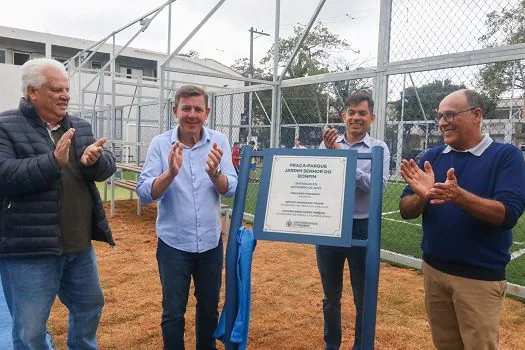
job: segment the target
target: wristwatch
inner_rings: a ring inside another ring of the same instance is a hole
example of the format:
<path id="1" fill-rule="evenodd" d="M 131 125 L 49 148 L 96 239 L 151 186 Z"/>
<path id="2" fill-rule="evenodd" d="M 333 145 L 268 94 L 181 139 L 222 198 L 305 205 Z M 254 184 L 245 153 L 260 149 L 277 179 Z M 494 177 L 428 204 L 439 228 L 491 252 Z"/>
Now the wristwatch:
<path id="1" fill-rule="evenodd" d="M 218 179 L 219 177 L 222 173 L 220 169 L 218 169 L 214 175 L 211 175 L 209 176 L 212 181 L 212 182 Z"/>

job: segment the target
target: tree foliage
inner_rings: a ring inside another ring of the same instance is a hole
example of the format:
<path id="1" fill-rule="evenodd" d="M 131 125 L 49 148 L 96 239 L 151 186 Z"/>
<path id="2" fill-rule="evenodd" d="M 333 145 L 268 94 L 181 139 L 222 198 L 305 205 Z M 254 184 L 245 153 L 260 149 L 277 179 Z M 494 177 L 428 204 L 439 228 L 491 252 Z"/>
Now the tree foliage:
<path id="1" fill-rule="evenodd" d="M 404 107 L 403 104 L 403 91 L 400 95 L 400 99 L 394 102 L 394 119 L 398 121 L 402 119 L 405 121 L 425 121 L 425 115 L 427 120 L 435 120 L 437 116 L 437 109 L 442 99 L 447 95 L 459 89 L 464 89 L 466 85 L 460 84 L 461 85 L 452 84 L 451 80 L 447 79 L 443 80 L 435 80 L 419 87 L 409 86 L 404 89 Z M 405 124 L 403 130 L 405 135 L 410 133 L 413 124 Z M 425 124 L 418 124 L 422 130 L 426 130 Z M 435 128 L 435 124 L 432 124 L 432 128 Z M 418 102 L 418 96 L 421 104 Z"/>
<path id="2" fill-rule="evenodd" d="M 330 60 L 330 51 L 336 51 L 349 50 L 358 53 L 358 50 L 353 50 L 350 44 L 346 40 L 341 38 L 336 34 L 331 32 L 321 22 L 317 22 L 310 30 L 302 44 L 298 53 L 292 62 L 287 75 L 291 78 L 303 77 L 320 74 L 329 72 Z M 300 40 L 306 26 L 299 24 L 294 27 L 294 32 L 291 36 L 279 39 L 279 65 L 282 66 L 290 59 L 297 44 Z M 273 67 L 274 48 L 273 44 L 265 56 L 260 63 L 267 66 L 269 68 Z"/>
<path id="3" fill-rule="evenodd" d="M 249 58 L 239 58 L 234 61 L 234 64 L 230 67 L 243 76 L 248 77 L 250 74 L 250 65 Z M 254 64 L 252 77 L 256 79 L 267 80 L 272 80 L 272 76 L 266 72 L 263 68 Z"/>
<path id="4" fill-rule="evenodd" d="M 368 80 L 353 80 L 330 83 L 314 84 L 290 87 L 283 90 L 282 117 L 282 124 L 296 124 L 325 123 L 327 118 L 331 119 L 334 109 L 339 116 L 343 111 L 344 101 L 349 94 L 358 90 L 365 90 L 371 88 Z M 357 65 L 352 64 L 344 58 L 336 58 L 331 52 L 347 51 L 356 53 L 349 43 L 338 35 L 330 31 L 319 21 L 309 32 L 296 56 L 292 62 L 286 76 L 288 78 L 297 78 L 327 73 L 350 70 Z M 283 67 L 289 60 L 305 29 L 304 25 L 296 25 L 292 35 L 279 39 L 279 66 Z M 271 108 L 271 91 L 263 91 L 257 93 L 262 103 L 253 97 L 252 125 L 268 123 L 263 108 L 270 114 Z M 273 44 L 260 62 L 253 67 L 253 78 L 272 81 L 274 50 Z M 244 76 L 248 76 L 250 70 L 249 59 L 241 58 L 236 60 L 232 68 Z"/>
<path id="5" fill-rule="evenodd" d="M 525 0 L 520 0 L 514 8 L 504 9 L 500 12 L 493 11 L 487 15 L 485 23 L 488 29 L 486 33 L 479 38 L 484 47 L 492 47 L 522 43 L 525 43 Z M 521 90 L 522 94 L 525 90 L 525 66 L 523 61 L 506 61 L 489 64 L 483 67 L 477 77 L 477 87 L 492 99 L 498 99 L 503 94 L 513 89 Z"/>

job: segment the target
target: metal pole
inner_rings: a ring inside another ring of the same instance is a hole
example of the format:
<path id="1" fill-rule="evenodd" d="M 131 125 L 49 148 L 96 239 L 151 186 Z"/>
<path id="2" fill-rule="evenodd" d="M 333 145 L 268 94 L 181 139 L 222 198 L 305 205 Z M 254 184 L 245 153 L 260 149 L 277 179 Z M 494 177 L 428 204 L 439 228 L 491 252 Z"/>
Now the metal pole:
<path id="1" fill-rule="evenodd" d="M 249 169 L 252 152 L 251 146 L 243 146 L 238 182 L 235 196 L 228 238 L 226 254 L 226 293 L 224 310 L 225 314 L 225 330 L 224 341 L 226 350 L 237 350 L 239 347 L 237 343 L 232 343 L 230 340 L 237 313 L 238 298 L 237 273 L 237 257 L 238 253 L 237 238 L 237 232 L 242 224 L 243 217 L 249 178 Z"/>
<path id="2" fill-rule="evenodd" d="M 101 128 L 99 124 L 100 120 L 99 122 L 98 113 L 101 113 L 102 118 L 100 118 L 102 122 L 101 124 L 103 125 L 104 117 L 106 116 L 107 112 L 105 109 L 105 76 L 104 72 L 100 72 L 100 82 L 101 80 L 100 91 L 102 93 L 100 97 L 100 104 L 99 102 L 101 112 L 97 112 L 97 124 L 96 122 L 97 128 L 97 133 L 98 137 L 102 137 L 106 135 L 103 134 L 103 127 Z"/>
<path id="3" fill-rule="evenodd" d="M 141 101 L 142 87 L 141 88 L 140 84 L 142 81 L 142 77 L 139 77 L 137 83 L 138 96 L 137 98 L 138 106 L 136 106 L 136 135 L 138 135 L 140 115 L 140 107 L 142 100 Z M 135 157 L 136 165 L 139 166 L 139 152 L 140 148 L 137 146 L 135 149 L 136 153 Z M 137 216 L 141 216 L 141 203 L 139 198 L 137 198 Z M 138 182 L 138 175 L 135 175 L 135 178 Z M 139 142 L 138 138 L 136 138 L 136 142 Z M 126 141 L 130 141 L 127 138 Z M 127 147 L 131 148 L 131 145 Z M 129 162 L 129 159 L 126 160 Z M 128 123 L 126 124 L 129 124 L 129 120 Z"/>
<path id="4" fill-rule="evenodd" d="M 284 104 L 284 105 L 287 109 L 292 118 L 292 119 L 295 124 L 299 124 L 293 114 L 285 98 L 283 96 L 282 100 Z"/>
<path id="5" fill-rule="evenodd" d="M 272 91 L 272 118 L 271 122 L 270 143 L 270 147 L 278 147 L 280 137 L 279 133 L 280 121 L 280 106 L 281 90 L 280 85 L 274 85 Z M 279 46 L 280 8 L 280 0 L 276 0 L 275 17 L 274 42 L 274 58 L 273 77 L 273 81 L 275 84 L 279 84 L 278 68 L 279 60 Z"/>
<path id="6" fill-rule="evenodd" d="M 81 81 L 82 81 L 81 77 L 82 75 L 81 68 L 79 68 L 78 80 L 79 95 L 80 101 L 80 106 L 81 108 L 80 113 L 80 117 L 83 118 L 84 118 L 84 92 L 82 88 Z M 82 56 L 81 54 L 78 58 L 79 66 L 80 67 L 82 64 Z"/>
<path id="7" fill-rule="evenodd" d="M 113 153 L 115 153 L 114 134 L 114 128 L 113 123 L 116 118 L 115 113 L 115 87 L 116 89 L 115 80 L 115 70 L 116 60 L 115 53 L 116 49 L 115 35 L 113 35 L 112 40 L 112 56 L 110 61 L 111 63 L 110 67 L 111 73 L 111 83 L 112 98 L 110 114 L 109 118 L 109 137 L 111 141 L 111 149 Z M 113 174 L 111 178 L 111 204 L 110 213 L 112 217 L 114 215 L 115 205 L 115 175 Z"/>
<path id="8" fill-rule="evenodd" d="M 279 84 L 265 80 L 259 79 L 251 79 L 240 75 L 236 75 L 220 73 L 211 72 L 203 71 L 196 72 L 195 70 L 180 68 L 165 66 L 165 70 L 168 71 L 180 73 L 184 74 L 193 75 L 197 74 L 201 76 L 204 76 L 216 78 L 234 80 L 236 81 L 251 82 L 260 84 L 273 85 Z"/>
<path id="9" fill-rule="evenodd" d="M 171 52 L 171 30 L 172 12 L 172 4 L 170 3 L 168 10 L 168 37 L 167 50 L 167 54 L 168 56 Z"/>
<path id="10" fill-rule="evenodd" d="M 513 128 L 512 125 L 512 118 L 514 102 L 514 88 L 515 84 L 516 68 L 516 61 L 513 61 L 512 79 L 511 88 L 510 104 L 509 109 L 509 115 L 508 119 L 507 124 L 505 127 L 505 131 L 504 142 L 507 143 L 512 143 Z"/>
<path id="11" fill-rule="evenodd" d="M 138 144 L 139 142 L 140 143 L 142 138 L 141 131 L 141 124 L 143 109 L 142 111 L 143 106 L 139 105 L 137 107 L 137 111 L 136 132 L 136 140 Z M 141 145 L 137 144 L 136 149 L 136 165 L 140 167 L 141 157 Z"/>
<path id="12" fill-rule="evenodd" d="M 229 139 L 230 145 L 233 144 L 233 117 L 234 99 L 234 95 L 230 95 L 229 112 Z"/>
<path id="13" fill-rule="evenodd" d="M 224 2 L 226 0 L 220 0 L 204 18 L 192 31 L 174 51 L 165 59 L 161 66 L 164 67 L 168 65 L 170 63 L 174 56 L 178 54 L 179 52 L 200 29 L 208 20 L 220 7 Z"/>
<path id="14" fill-rule="evenodd" d="M 307 36 L 311 28 L 323 6 L 326 0 L 320 0 L 320 1 L 316 9 L 309 22 L 305 28 L 299 41 L 296 45 L 293 52 L 285 66 L 280 77 L 279 82 L 283 81 L 285 75 L 290 67 L 298 52 L 300 48 Z"/>
<path id="15" fill-rule="evenodd" d="M 171 37 L 172 33 L 171 32 L 172 28 L 171 24 L 172 20 L 172 7 L 170 3 L 169 7 L 168 16 L 168 38 L 167 55 L 169 56 L 171 52 Z M 169 117 L 169 103 L 167 103 L 166 110 L 166 130 L 171 129 L 171 120 Z M 167 91 L 173 91 L 171 83 L 171 73 L 172 72 L 168 71 L 166 73 L 166 77 L 167 83 L 170 87 L 171 88 Z M 169 100 L 169 95 L 168 98 Z"/>
<path id="16" fill-rule="evenodd" d="M 88 58 L 89 59 L 96 53 L 109 38 L 128 28 L 138 22 L 149 16 L 153 13 L 157 11 L 162 11 L 165 6 L 172 3 L 177 0 L 169 0 L 169 1 L 150 11 L 144 15 L 130 22 L 126 25 L 114 31 L 96 43 L 85 49 L 79 52 L 74 56 L 66 61 L 68 65 L 72 61 L 79 55 L 85 52 L 87 52 L 95 48 Z"/>
<path id="17" fill-rule="evenodd" d="M 254 33 L 265 36 L 269 36 L 269 34 L 256 30 L 252 26 L 249 30 L 250 34 L 250 48 L 249 67 L 248 78 L 253 79 L 254 66 L 253 65 L 253 49 Z M 247 142 L 251 140 L 252 132 L 252 125 L 253 103 L 253 92 L 250 91 L 249 94 L 248 118 L 248 138 Z M 252 85 L 249 82 L 248 85 Z"/>
<path id="18" fill-rule="evenodd" d="M 380 9 L 379 34 L 378 47 L 377 72 L 374 78 L 374 87 L 373 96 L 377 107 L 375 112 L 376 118 L 376 122 L 372 124 L 371 133 L 372 136 L 383 141 L 385 134 L 385 128 L 387 117 L 388 83 L 388 76 L 386 73 L 385 65 L 389 62 L 390 47 L 391 25 L 392 0 L 380 0 Z"/>
<path id="19" fill-rule="evenodd" d="M 370 199 L 368 236 L 366 252 L 366 264 L 364 293 L 363 310 L 362 344 L 360 349 L 367 350 L 374 350 L 377 307 L 378 287 L 380 264 L 381 213 L 383 181 L 383 148 L 375 145 L 372 149 L 371 180 Z"/>
<path id="20" fill-rule="evenodd" d="M 328 126 L 329 122 L 329 106 L 330 108 L 329 103 L 330 97 L 328 93 L 327 92 L 326 108 L 326 123 Z"/>
<path id="21" fill-rule="evenodd" d="M 252 134 L 252 130 L 251 126 L 252 122 L 252 117 L 253 109 L 252 111 L 253 96 L 251 91 L 249 92 L 248 119 L 248 132 L 247 143 L 251 140 Z M 249 55 L 250 53 L 249 62 L 249 72 L 248 76 L 250 79 L 253 78 L 253 35 L 254 31 L 252 26 L 249 31 L 250 31 L 250 50 Z M 248 83 L 249 86 L 252 83 Z"/>
<path id="22" fill-rule="evenodd" d="M 216 129 L 216 114 L 217 116 L 216 110 L 217 106 L 216 99 L 217 98 L 213 92 L 209 92 L 209 105 L 210 111 L 208 121 L 209 127 L 212 129 Z"/>
<path id="23" fill-rule="evenodd" d="M 272 123 L 268 114 L 262 102 L 259 97 L 259 96 L 256 91 L 255 94 L 255 95 L 265 115 L 267 120 L 270 124 Z"/>
<path id="24" fill-rule="evenodd" d="M 166 113 L 167 109 L 168 108 L 164 106 L 165 102 L 165 67 L 161 65 L 160 70 L 160 79 L 159 100 L 159 134 L 163 133 L 164 128 L 163 127 L 165 118 L 164 117 Z"/>
<path id="25" fill-rule="evenodd" d="M 398 124 L 397 133 L 398 133 L 397 138 L 397 143 L 396 166 L 396 176 L 400 174 L 400 169 L 402 158 L 403 143 L 404 133 L 403 133 L 405 105 L 405 96 L 406 78 L 406 74 L 403 74 L 403 85 L 401 101 L 401 113 L 400 120 Z"/>
<path id="26" fill-rule="evenodd" d="M 102 66 L 101 70 L 104 71 L 112 62 L 112 60 L 116 59 L 116 57 L 120 55 L 137 36 L 146 30 L 149 25 L 156 17 L 160 12 L 156 12 L 150 19 L 145 19 L 145 21 L 142 28 L 137 31 L 121 48 L 115 56 L 114 54 L 112 59 Z M 90 86 L 92 82 L 96 79 L 96 75 L 86 84 L 86 88 Z M 115 51 L 115 44 L 113 44 L 113 51 Z M 115 35 L 112 37 L 115 38 Z M 113 41 L 114 43 L 114 38 Z"/>
<path id="27" fill-rule="evenodd" d="M 408 73 L 413 87 L 415 92 L 416 98 L 420 109 L 422 113 L 423 117 L 425 121 L 426 129 L 425 134 L 424 149 L 428 149 L 428 139 L 429 127 L 427 117 L 423 107 L 422 104 L 421 100 L 419 96 L 417 88 L 414 83 L 411 73 Z"/>

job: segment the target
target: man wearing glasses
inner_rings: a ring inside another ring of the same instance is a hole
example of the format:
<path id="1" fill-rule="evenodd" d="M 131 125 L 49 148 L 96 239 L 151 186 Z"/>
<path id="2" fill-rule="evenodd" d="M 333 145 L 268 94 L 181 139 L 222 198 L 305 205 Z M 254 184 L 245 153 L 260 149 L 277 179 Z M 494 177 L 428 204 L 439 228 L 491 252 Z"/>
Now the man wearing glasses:
<path id="1" fill-rule="evenodd" d="M 402 218 L 413 219 L 422 215 L 423 231 L 422 243 L 425 304 L 435 347 L 439 349 L 498 349 L 500 311 L 506 289 L 505 268 L 510 259 L 509 249 L 512 243 L 512 229 L 525 209 L 525 164 L 520 151 L 512 145 L 494 142 L 488 134 L 482 136 L 481 128 L 484 111 L 481 95 L 471 90 L 460 90 L 446 96 L 440 104 L 438 111 L 438 123 L 446 144 L 431 149 L 423 155 L 417 164 L 412 160 L 402 160 L 401 175 L 408 184 L 402 193 L 399 207 Z"/>

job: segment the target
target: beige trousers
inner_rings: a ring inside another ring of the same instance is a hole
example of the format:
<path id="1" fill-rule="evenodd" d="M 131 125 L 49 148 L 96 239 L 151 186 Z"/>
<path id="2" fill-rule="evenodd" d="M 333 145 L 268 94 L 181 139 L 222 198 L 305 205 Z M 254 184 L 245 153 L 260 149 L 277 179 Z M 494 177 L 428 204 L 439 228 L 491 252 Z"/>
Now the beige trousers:
<path id="1" fill-rule="evenodd" d="M 457 349 L 476 350 L 489 350 L 498 349 L 500 313 L 506 289 L 506 281 L 485 281 L 466 278 L 450 275 L 437 270 L 423 262 L 422 268 L 424 276 L 425 304 L 434 346 L 440 350 L 453 350 Z"/>

